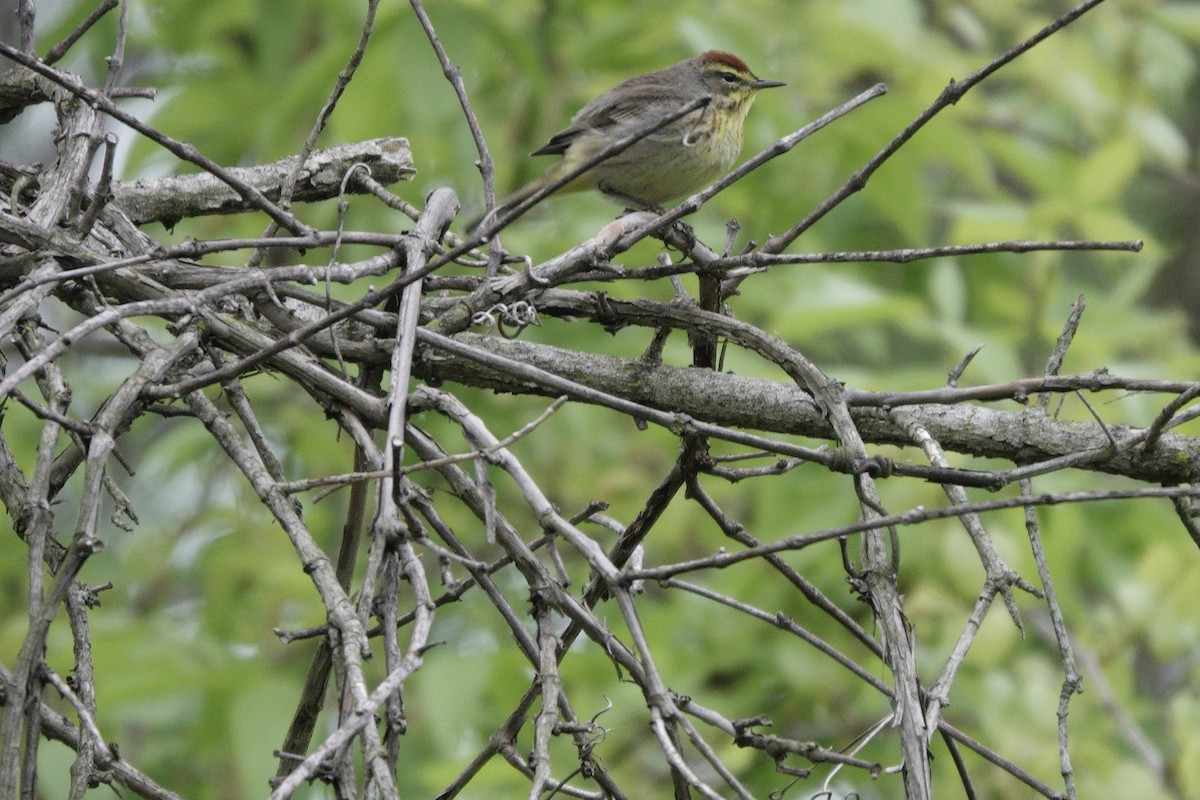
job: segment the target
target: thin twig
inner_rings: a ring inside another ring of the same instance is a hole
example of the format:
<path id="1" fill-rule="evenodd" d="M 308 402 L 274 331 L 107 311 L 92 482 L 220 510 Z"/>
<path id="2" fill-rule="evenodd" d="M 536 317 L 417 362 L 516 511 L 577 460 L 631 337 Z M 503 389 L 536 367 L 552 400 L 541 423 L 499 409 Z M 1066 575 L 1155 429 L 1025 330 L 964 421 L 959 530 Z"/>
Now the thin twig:
<path id="1" fill-rule="evenodd" d="M 286 229 L 298 234 L 309 233 L 309 228 L 292 215 L 279 207 L 253 186 L 237 177 L 198 151 L 193 145 L 179 141 L 146 124 L 136 117 L 120 109 L 108 97 L 83 85 L 76 76 L 51 68 L 38 59 L 28 56 L 4 42 L 0 42 L 0 54 L 40 74 L 84 100 L 107 115 L 131 128 L 183 160 L 195 164 L 223 181 L 250 203 L 264 212 Z"/>
<path id="2" fill-rule="evenodd" d="M 1085 306 L 1084 294 L 1080 293 L 1073 304 L 1064 327 L 1057 340 L 1054 348 L 1047 360 L 1044 373 L 1047 377 L 1059 374 L 1066 353 L 1077 332 Z M 1040 394 L 1039 399 L 1039 406 L 1044 410 L 1049 408 L 1050 394 Z"/>
<path id="3" fill-rule="evenodd" d="M 1083 691 L 1083 680 L 1078 670 L 1063 615 L 1053 584 L 1048 563 L 1041 539 L 1040 526 L 1036 511 L 1032 506 L 1025 506 L 1025 522 L 1032 552 L 1037 568 L 1064 671 L 1064 678 L 1060 694 L 1057 718 L 1060 767 L 1068 800 L 1075 800 L 1077 794 L 1073 770 L 1068 747 L 1068 710 L 1071 697 Z M 1022 498 L 1032 497 L 1032 483 L 1027 480 L 1021 480 Z"/>
<path id="4" fill-rule="evenodd" d="M 786 232 L 767 241 L 760 251 L 766 253 L 779 253 L 830 211 L 852 195 L 865 187 L 871 175 L 917 133 L 930 120 L 947 107 L 955 104 L 969 91 L 993 73 L 1099 4 L 1102 0 L 1086 0 L 1074 9 L 1063 15 L 962 81 L 951 80 L 939 97 L 935 100 L 849 179 L 843 186 Z"/>
<path id="5" fill-rule="evenodd" d="M 819 543 L 838 539 L 866 531 L 890 527 L 912 527 L 934 520 L 1019 508 L 1118 500 L 1168 499 L 1177 497 L 1200 498 L 1200 487 L 1146 487 L 1141 489 L 1052 493 L 987 501 L 977 501 L 932 509 L 919 506 L 907 511 L 827 529 L 816 533 L 793 536 L 748 548 L 734 553 L 723 553 L 660 566 L 625 571 L 624 580 L 656 581 L 699 570 L 723 569 L 741 562 L 758 558 L 768 554 L 802 549 Z"/>
<path id="6" fill-rule="evenodd" d="M 77 41 L 100 19 L 119 4 L 120 0 L 103 0 L 100 4 L 74 29 L 61 41 L 48 50 L 43 60 L 47 65 L 52 65 L 63 57 L 70 48 Z M 27 52 L 32 56 L 34 52 L 31 47 Z M 27 0 L 21 0 L 22 4 Z"/>
<path id="7" fill-rule="evenodd" d="M 490 213 L 495 206 L 494 164 L 481 127 L 462 78 L 461 71 L 451 60 L 437 35 L 432 23 L 420 0 L 410 0 L 411 5 L 442 67 L 443 73 L 454 89 L 476 148 L 479 158 L 478 163 L 483 183 L 486 213 Z M 489 276 L 494 274 L 499 261 L 499 248 L 493 243 L 490 250 L 487 272 Z"/>

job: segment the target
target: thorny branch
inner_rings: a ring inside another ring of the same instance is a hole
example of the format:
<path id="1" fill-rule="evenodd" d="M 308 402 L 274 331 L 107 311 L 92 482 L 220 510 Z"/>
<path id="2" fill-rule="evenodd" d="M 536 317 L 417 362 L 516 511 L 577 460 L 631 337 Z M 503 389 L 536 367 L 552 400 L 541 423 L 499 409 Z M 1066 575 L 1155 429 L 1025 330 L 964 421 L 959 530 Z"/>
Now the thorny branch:
<path id="1" fill-rule="evenodd" d="M 486 609 L 515 645 L 525 684 L 506 717 L 479 721 L 494 732 L 438 796 L 457 797 L 498 754 L 528 783 L 529 797 L 625 798 L 648 791 L 602 758 L 607 736 L 651 749 L 677 795 L 756 797 L 727 745 L 754 750 L 761 762 L 798 781 L 828 766 L 874 781 L 900 771 L 907 799 L 932 796 L 929 756 L 939 733 L 971 786 L 958 748 L 968 749 L 1045 797 L 1075 796 L 1068 747 L 1068 700 L 1082 685 L 1042 544 L 1037 506 L 1168 497 L 1191 532 L 1200 441 L 1175 432 L 1197 390 L 1191 383 L 1058 373 L 1083 311 L 1080 302 L 1042 377 L 960 388 L 966 357 L 947 386 L 914 392 L 868 391 L 844 385 L 786 342 L 748 323 L 685 304 L 622 300 L 568 286 L 654 279 L 689 272 L 734 280 L 767 267 L 833 261 L 905 263 L 924 258 L 1048 250 L 1138 250 L 1140 242 L 1001 242 L 938 248 L 827 254 L 783 253 L 798 236 L 854 191 L 926 123 L 989 75 L 1098 3 L 1090 0 L 945 92 L 829 200 L 759 249 L 732 255 L 687 239 L 671 226 L 724 188 L 885 91 L 878 85 L 790 134 L 666 214 L 630 213 L 572 249 L 515 272 L 493 236 L 528 208 L 519 207 L 466 240 L 447 235 L 458 201 L 447 189 L 430 194 L 411 233 L 325 231 L 307 222 L 292 204 L 337 196 L 346 183 L 387 201 L 387 185 L 412 173 L 405 141 L 390 139 L 322 151 L 312 150 L 365 53 L 375 21 L 372 2 L 360 38 L 298 157 L 258 168 L 226 168 L 117 107 L 126 7 L 104 85 L 97 89 L 52 65 L 116 3 L 104 2 L 42 60 L 32 46 L 32 5 L 22 3 L 22 46 L 0 45 L 0 53 L 28 71 L 8 78 L 37 84 L 20 96 L 55 104 L 61 128 L 57 163 L 27 186 L 28 169 L 0 172 L 0 333 L 21 358 L 0 372 L 6 414 L 27 413 L 42 435 L 31 448 L 0 436 L 0 497 L 27 552 L 29 626 L 13 664 L 0 664 L 0 797 L 33 796 L 40 736 L 64 742 L 76 752 L 73 786 L 109 783 L 142 797 L 175 798 L 124 760 L 101 728 L 87 614 L 95 592 L 77 581 L 80 568 L 106 544 L 102 507 L 133 519 L 137 499 L 125 497 L 111 467 L 138 460 L 118 447 L 139 420 L 160 418 L 175 428 L 201 429 L 282 530 L 326 615 L 323 627 L 279 633 L 285 642 L 323 637 L 288 743 L 304 752 L 282 752 L 272 797 L 283 800 L 306 782 L 325 780 L 352 796 L 396 797 L 406 745 L 414 736 L 406 694 L 432 647 L 435 614 L 470 628 L 462 609 Z M 804 741 L 760 729 L 797 722 L 765 713 L 732 720 L 672 682 L 657 630 L 643 622 L 650 581 L 656 591 L 697 601 L 782 637 L 878 698 L 889 764 L 863 756 L 836 739 Z M 605 515 L 602 501 L 573 516 L 558 510 L 542 476 L 518 457 L 518 440 L 543 446 L 546 415 L 509 437 L 494 429 L 501 418 L 457 395 L 459 387 L 484 387 L 590 405 L 671 431 L 682 453 L 627 524 Z M 1046 603 L 1065 672 L 1058 714 L 1062 793 L 951 724 L 950 692 L 996 596 L 1022 626 L 1014 587 Z M 921 681 L 917 637 L 900 592 L 905 540 L 944 518 L 958 521 L 974 547 L 982 575 L 977 597 L 937 678 Z M 550 317 L 719 337 L 763 359 L 779 377 L 767 380 L 582 353 L 466 332 L 480 318 L 515 331 Z M 764 542 L 709 490 L 710 481 L 800 480 L 801 466 L 837 473 L 858 509 L 851 519 Z M 286 382 L 317 419 L 330 418 L 353 447 L 348 472 L 301 478 L 276 450 L 246 385 L 259 370 Z M 1161 413 L 1136 425 L 1062 422 L 1047 415 L 1047 403 L 1015 413 L 984 404 L 1085 391 L 1166 394 Z M 132 185 L 112 180 L 112 143 L 103 130 L 107 115 L 204 173 Z M 756 564 L 844 639 L 830 642 L 804 622 L 699 582 L 708 571 Z M 161 245 L 139 226 L 155 220 L 257 211 L 270 220 L 266 236 Z M 648 537 L 672 507 L 691 502 L 730 544 L 726 550 L 647 554 Z M 378 254 L 350 263 L 290 264 L 234 270 L 190 261 L 214 252 L 328 249 L 352 243 L 379 248 Z M 71 411 L 72 385 L 88 381 L 66 354 L 98 352 L 101 345 L 120 348 L 129 367 L 96 412 L 84 420 Z M 321 486 L 356 486 L 344 531 L 348 548 L 334 565 L 296 494 Z M 570 669 L 586 642 L 641 696 L 581 712 Z M 1006 563 L 986 525 L 989 513 L 1024 508 L 1037 585 Z M 420 2 L 411 1 L 475 136 L 489 205 L 493 199 L 491 159 L 463 81 Z M 1029 478 L 1070 468 L 1174 486 L 1035 494 Z M 845 577 L 869 618 L 784 556 L 838 541 Z M 889 511 L 879 485 L 913 478 L 942 485 L 946 506 Z M 622 268 L 607 262 L 652 235 L 686 252 L 680 262 Z M 65 680 L 45 662 L 59 608 L 69 611 L 76 669 Z M 602 716 L 615 706 L 640 718 L 643 732 L 607 731 Z M 77 515 L 68 541 L 56 536 L 55 504 L 69 497 Z M 954 467 L 951 452 L 1006 459 L 1012 468 Z M 48 686 L 64 696 L 80 722 L 68 723 L 45 705 Z M 310 743 L 331 674 L 330 732 Z M 915 446 L 929 464 L 899 463 L 879 447 Z M 1021 494 L 978 502 L 966 488 L 1001 489 L 1017 482 Z M 378 158 L 370 180 L 344 180 L 366 153 Z M 304 288 L 317 281 L 345 283 L 344 301 Z M 73 313 L 64 321 L 50 317 L 52 298 Z M 384 652 L 382 677 L 367 666 L 376 651 Z M 357 529 L 365 529 L 366 555 L 356 560 Z M 101 181 L 90 186 L 89 169 L 99 156 Z M 793 433 L 834 444 L 798 445 Z M 367 281 L 397 271 L 381 289 Z"/>

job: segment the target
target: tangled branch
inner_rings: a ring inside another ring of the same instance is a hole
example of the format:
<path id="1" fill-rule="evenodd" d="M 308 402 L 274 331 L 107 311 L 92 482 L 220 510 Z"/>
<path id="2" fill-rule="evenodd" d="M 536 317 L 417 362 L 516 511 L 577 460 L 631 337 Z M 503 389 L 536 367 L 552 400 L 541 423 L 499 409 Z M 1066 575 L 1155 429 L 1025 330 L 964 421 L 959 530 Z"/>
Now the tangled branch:
<path id="1" fill-rule="evenodd" d="M 693 273 L 721 279 L 725 297 L 749 274 L 823 261 L 890 262 L 1002 252 L 1139 250 L 1141 242 L 995 242 L 936 248 L 825 254 L 784 253 L 796 237 L 855 191 L 922 126 L 998 69 L 1098 3 L 1090 0 L 943 94 L 818 209 L 762 246 L 737 254 L 709 247 L 676 224 L 718 192 L 884 92 L 879 84 L 787 136 L 667 213 L 629 213 L 565 252 L 546 258 L 508 254 L 497 237 L 525 208 L 461 237 L 450 232 L 459 204 L 449 190 L 434 191 L 419 208 L 392 195 L 389 186 L 413 174 L 407 141 L 388 138 L 313 150 L 368 45 L 376 7 L 300 155 L 257 167 L 228 169 L 118 107 L 114 74 L 96 89 L 25 47 L 0 46 L 18 68 L 4 76 L 14 116 L 30 103 L 51 102 L 59 115 L 58 159 L 51 170 L 7 168 L 0 175 L 0 333 L 17 359 L 0 374 L 4 411 L 41 426 L 36 447 L 0 436 L 0 495 L 27 554 L 31 623 L 13 663 L 0 665 L 6 712 L 0 725 L 0 797 L 28 796 L 39 735 L 66 743 L 78 756 L 70 778 L 78 790 L 102 781 L 147 798 L 175 798 L 102 738 L 86 645 L 90 642 L 80 568 L 105 545 L 105 504 L 126 524 L 136 521 L 137 498 L 126 498 L 112 467 L 129 458 L 117 445 L 140 419 L 204 431 L 209 449 L 240 475 L 285 535 L 325 612 L 325 624 L 305 631 L 278 630 L 281 641 L 320 640 L 280 758 L 272 798 L 287 798 L 307 781 L 326 781 L 348 796 L 396 797 L 400 752 L 415 735 L 403 697 L 437 642 L 434 624 L 480 608 L 506 630 L 531 676 L 507 716 L 437 796 L 455 798 L 498 756 L 527 781 L 529 797 L 621 798 L 645 793 L 599 756 L 617 736 L 652 747 L 677 796 L 756 796 L 724 745 L 748 749 L 789 779 L 804 780 L 820 767 L 873 779 L 901 772 L 906 798 L 932 796 L 929 753 L 939 737 L 956 761 L 966 747 L 1046 798 L 1075 795 L 1067 741 L 1070 699 L 1081 683 L 1040 540 L 1039 506 L 1169 497 L 1190 533 L 1200 440 L 1171 430 L 1190 418 L 1194 384 L 1058 372 L 1083 310 L 1072 316 L 1044 374 L 986 386 L 958 387 L 969 354 L 944 386 L 918 391 L 871 391 L 844 384 L 786 341 L 754 325 L 691 303 L 617 299 L 593 287 Z M 891 736 L 888 764 L 831 740 L 807 741 L 762 730 L 789 722 L 765 712 L 729 719 L 708 698 L 673 689 L 656 631 L 643 622 L 651 582 L 658 591 L 726 609 L 819 654 L 845 679 L 879 697 L 880 716 L 869 737 Z M 1066 674 L 1058 713 L 1064 789 L 1052 788 L 947 720 L 951 688 L 996 597 L 1019 627 L 1018 592 L 1044 602 Z M 545 446 L 544 416 L 514 433 L 464 388 L 546 397 L 667 429 L 679 446 L 674 462 L 629 521 L 609 518 L 600 501 L 573 515 L 556 508 L 549 482 L 517 456 L 516 440 Z M 978 596 L 940 673 L 923 680 L 899 579 L 904 538 L 944 518 L 958 520 L 975 548 L 983 574 Z M 707 489 L 707 481 L 760 481 L 805 470 L 844 474 L 858 517 L 831 528 L 796 519 L 796 534 L 763 542 Z M 342 473 L 299 477 L 266 429 L 245 383 L 260 370 L 286 383 L 314 420 L 331 419 L 353 450 Z M 569 662 L 585 641 L 639 692 L 644 733 L 612 732 L 573 703 Z M 482 321 L 508 335 L 548 319 L 653 331 L 654 343 L 641 359 L 618 358 L 470 331 Z M 848 650 L 789 617 L 703 583 L 711 571 L 754 563 L 848 639 Z M 396 234 L 320 228 L 292 206 L 360 192 L 414 215 L 415 228 Z M 1167 395 L 1159 414 L 1143 425 L 1059 420 L 1029 398 L 1083 393 Z M 113 179 L 105 119 L 116 119 L 202 173 L 131 183 Z M 673 331 L 720 339 L 760 358 L 774 379 L 662 364 L 660 343 Z M 687 502 L 728 539 L 728 548 L 647 563 L 646 540 L 672 506 Z M 146 231 L 149 223 L 252 212 L 270 221 L 263 236 L 159 243 Z M 94 415 L 73 414 L 70 397 L 104 347 L 117 349 L 128 370 Z M 296 495 L 352 486 L 338 554 L 328 553 Z M 1006 563 L 989 530 L 988 513 L 1023 507 L 1037 582 Z M 1029 479 L 1067 469 L 1124 476 L 1145 485 L 1130 490 L 1037 494 Z M 789 556 L 835 540 L 853 603 L 831 595 Z M 489 201 L 494 200 L 490 158 L 462 80 L 419 2 L 412 1 L 476 136 Z M 891 512 L 882 485 L 911 479 L 941 485 L 948 505 Z M 75 680 L 64 680 L 45 663 L 47 640 L 62 608 L 77 643 Z M 681 252 L 679 261 L 625 268 L 610 262 L 650 236 Z M 79 722 L 65 722 L 43 700 L 50 687 L 65 695 Z M 970 500 L 966 487 L 1013 487 L 1020 493 L 983 502 Z M 194 258 L 245 251 L 245 267 L 208 266 Z M 954 453 L 1005 460 L 1003 469 L 955 466 Z M 337 263 L 338 248 L 352 243 L 378 249 L 370 258 Z M 77 519 L 57 524 L 55 504 L 69 497 Z M 896 459 L 895 446 L 917 448 L 927 464 Z M 284 265 L 262 258 L 266 248 L 291 254 Z M 301 252 L 326 251 L 326 263 L 302 263 Z M 82 22 L 74 43 L 113 2 Z M 516 584 L 529 608 L 510 599 Z M 382 677 L 367 662 L 381 655 Z"/>

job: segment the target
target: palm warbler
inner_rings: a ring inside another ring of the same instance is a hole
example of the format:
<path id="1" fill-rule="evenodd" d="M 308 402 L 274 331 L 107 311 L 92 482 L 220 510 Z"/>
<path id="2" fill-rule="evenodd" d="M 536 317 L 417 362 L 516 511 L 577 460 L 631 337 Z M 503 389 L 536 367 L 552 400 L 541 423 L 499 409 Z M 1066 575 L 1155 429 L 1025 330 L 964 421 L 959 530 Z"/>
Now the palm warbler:
<path id="1" fill-rule="evenodd" d="M 642 208 L 652 208 L 695 191 L 714 181 L 731 167 L 743 144 L 743 123 L 759 89 L 785 85 L 777 81 L 758 79 L 741 58 L 726 52 L 710 51 L 657 71 L 631 78 L 596 98 L 576 114 L 569 125 L 531 155 L 562 155 L 561 161 L 496 205 L 497 217 L 546 186 L 597 156 L 602 150 L 631 133 L 681 110 L 690 102 L 709 96 L 710 103 L 647 135 L 619 153 L 604 160 L 563 186 L 560 191 L 596 189 L 615 201 Z"/>

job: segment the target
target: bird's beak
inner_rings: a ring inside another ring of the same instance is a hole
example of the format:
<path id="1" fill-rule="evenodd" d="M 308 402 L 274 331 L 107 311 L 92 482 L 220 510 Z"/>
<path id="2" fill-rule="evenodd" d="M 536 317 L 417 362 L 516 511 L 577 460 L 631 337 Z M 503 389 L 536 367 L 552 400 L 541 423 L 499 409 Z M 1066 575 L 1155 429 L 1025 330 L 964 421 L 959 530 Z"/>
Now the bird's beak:
<path id="1" fill-rule="evenodd" d="M 751 83 L 751 87 L 757 90 L 761 89 L 786 86 L 787 85 L 783 82 L 771 80 L 757 79 Z"/>

